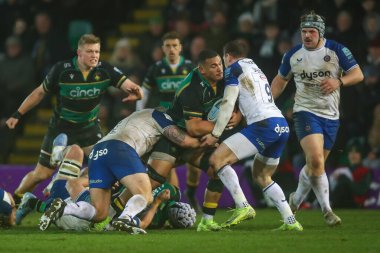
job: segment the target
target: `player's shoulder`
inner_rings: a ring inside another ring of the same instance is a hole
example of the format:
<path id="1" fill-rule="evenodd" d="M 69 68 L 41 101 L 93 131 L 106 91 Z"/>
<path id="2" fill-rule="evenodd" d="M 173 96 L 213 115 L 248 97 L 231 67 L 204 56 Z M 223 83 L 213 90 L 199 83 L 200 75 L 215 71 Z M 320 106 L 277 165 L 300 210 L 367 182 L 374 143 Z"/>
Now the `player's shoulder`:
<path id="1" fill-rule="evenodd" d="M 181 95 L 182 96 L 190 92 L 191 94 L 191 90 L 196 89 L 195 86 L 201 82 L 201 80 L 198 75 L 196 70 L 195 69 L 189 73 L 181 82 L 176 92 L 176 95 L 177 97 Z"/>
<path id="2" fill-rule="evenodd" d="M 157 68 L 162 66 L 163 64 L 164 66 L 164 61 L 163 60 L 159 60 L 155 62 L 152 66 L 153 68 Z"/>
<path id="3" fill-rule="evenodd" d="M 194 66 L 194 63 L 189 59 L 184 59 L 184 65 L 189 66 Z"/>
<path id="4" fill-rule="evenodd" d="M 243 73 L 243 68 L 241 67 L 245 64 L 248 64 L 248 60 L 249 61 L 253 64 L 254 64 L 253 60 L 246 58 L 239 60 L 230 65 L 225 71 L 225 77 L 233 76 L 238 77 Z"/>
<path id="5" fill-rule="evenodd" d="M 334 40 L 326 39 L 325 46 L 327 48 L 334 51 L 338 51 L 342 49 L 343 47 L 344 49 L 344 45 L 343 45 L 338 42 Z"/>
<path id="6" fill-rule="evenodd" d="M 296 45 L 289 50 L 289 51 L 285 53 L 284 57 L 290 58 L 291 57 L 298 52 L 303 49 L 303 48 L 302 44 L 298 44 Z"/>
<path id="7" fill-rule="evenodd" d="M 60 61 L 53 65 L 53 69 L 60 70 L 74 69 L 75 67 L 74 61 L 72 59 L 68 59 L 66 60 Z"/>
<path id="8" fill-rule="evenodd" d="M 99 64 L 95 67 L 100 68 L 112 68 L 115 66 L 112 66 L 109 62 L 101 60 L 97 63 Z"/>

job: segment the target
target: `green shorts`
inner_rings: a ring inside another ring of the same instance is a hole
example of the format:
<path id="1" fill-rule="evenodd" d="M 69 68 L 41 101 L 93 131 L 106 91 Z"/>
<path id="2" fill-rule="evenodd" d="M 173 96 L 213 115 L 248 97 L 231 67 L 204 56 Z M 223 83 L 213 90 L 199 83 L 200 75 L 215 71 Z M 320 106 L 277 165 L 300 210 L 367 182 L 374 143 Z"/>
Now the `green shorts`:
<path id="1" fill-rule="evenodd" d="M 84 127 L 79 128 L 75 128 L 71 127 L 72 128 L 65 127 L 64 129 L 56 126 L 54 124 L 50 124 L 47 132 L 44 137 L 40 152 L 39 159 L 40 164 L 46 167 L 51 168 L 50 163 L 50 158 L 52 151 L 52 147 L 53 141 L 58 134 L 63 133 L 67 134 L 68 138 L 68 145 L 76 144 L 82 147 L 87 147 L 93 145 L 99 141 L 103 136 L 99 123 L 96 122 Z"/>

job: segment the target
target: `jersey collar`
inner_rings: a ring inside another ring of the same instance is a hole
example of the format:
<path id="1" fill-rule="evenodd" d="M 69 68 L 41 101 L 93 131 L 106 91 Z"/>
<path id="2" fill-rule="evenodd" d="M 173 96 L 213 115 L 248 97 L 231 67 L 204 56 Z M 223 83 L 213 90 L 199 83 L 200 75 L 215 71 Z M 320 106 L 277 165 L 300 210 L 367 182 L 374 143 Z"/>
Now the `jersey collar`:
<path id="1" fill-rule="evenodd" d="M 179 66 L 183 64 L 185 60 L 183 56 L 180 56 L 180 59 L 178 65 Z M 170 66 L 170 64 L 167 58 L 165 56 L 163 59 L 163 62 L 169 66 Z"/>

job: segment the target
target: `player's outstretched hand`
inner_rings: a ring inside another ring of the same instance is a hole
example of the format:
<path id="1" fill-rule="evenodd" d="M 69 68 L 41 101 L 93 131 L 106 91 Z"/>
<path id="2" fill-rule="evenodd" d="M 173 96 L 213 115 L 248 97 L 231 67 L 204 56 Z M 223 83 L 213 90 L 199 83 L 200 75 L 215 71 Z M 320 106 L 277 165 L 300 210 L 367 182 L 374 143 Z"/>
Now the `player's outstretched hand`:
<path id="1" fill-rule="evenodd" d="M 169 200 L 170 198 L 170 190 L 168 189 L 166 189 L 164 190 L 158 194 L 157 198 L 161 200 L 161 202 L 165 202 Z"/>
<path id="2" fill-rule="evenodd" d="M 201 139 L 202 142 L 201 147 L 215 147 L 216 143 L 217 145 L 218 138 L 214 137 L 212 134 L 208 134 L 204 136 Z"/>
<path id="3" fill-rule="evenodd" d="M 142 89 L 138 86 L 134 86 L 127 89 L 128 93 L 127 97 L 126 97 L 121 101 L 126 102 L 131 102 L 142 99 L 143 97 L 143 93 Z"/>
<path id="4" fill-rule="evenodd" d="M 6 121 L 6 125 L 7 125 L 9 129 L 14 129 L 16 126 L 19 120 L 20 119 L 18 119 L 11 117 Z"/>

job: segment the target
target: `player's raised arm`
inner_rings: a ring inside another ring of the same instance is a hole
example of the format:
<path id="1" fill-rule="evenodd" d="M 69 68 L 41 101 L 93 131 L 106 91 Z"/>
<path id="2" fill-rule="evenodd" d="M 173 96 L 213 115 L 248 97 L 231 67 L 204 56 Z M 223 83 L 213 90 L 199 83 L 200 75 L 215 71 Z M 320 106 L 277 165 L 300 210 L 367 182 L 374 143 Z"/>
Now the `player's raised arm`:
<path id="1" fill-rule="evenodd" d="M 11 129 L 14 129 L 19 121 L 23 115 L 32 109 L 41 102 L 41 101 L 44 97 L 46 93 L 41 84 L 28 95 L 16 112 L 12 114 L 12 115 L 6 122 L 7 126 Z"/>

